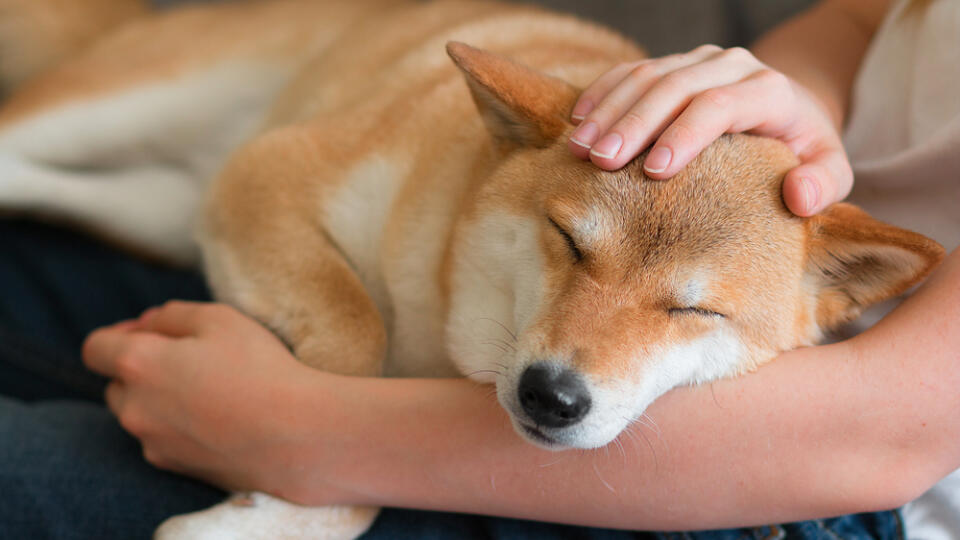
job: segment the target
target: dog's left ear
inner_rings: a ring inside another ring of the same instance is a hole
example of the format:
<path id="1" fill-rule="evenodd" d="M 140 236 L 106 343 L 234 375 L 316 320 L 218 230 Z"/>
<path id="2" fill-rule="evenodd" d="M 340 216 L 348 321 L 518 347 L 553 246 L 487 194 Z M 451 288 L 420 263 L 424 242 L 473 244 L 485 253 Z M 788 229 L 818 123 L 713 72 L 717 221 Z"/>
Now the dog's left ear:
<path id="1" fill-rule="evenodd" d="M 474 100 L 489 130 L 498 141 L 528 146 L 545 147 L 560 137 L 570 125 L 569 118 L 570 112 L 579 94 L 579 90 L 563 80 L 539 72 L 496 54 L 475 48 L 460 42 L 448 42 L 447 52 L 464 74 Z"/>
<path id="2" fill-rule="evenodd" d="M 817 301 L 816 310 L 817 324 L 825 330 L 856 318 L 864 308 L 902 293 L 928 275 L 944 257 L 944 248 L 925 236 L 878 221 L 856 206 L 839 202 L 806 221 L 808 235 L 806 273 L 812 282 Z"/>

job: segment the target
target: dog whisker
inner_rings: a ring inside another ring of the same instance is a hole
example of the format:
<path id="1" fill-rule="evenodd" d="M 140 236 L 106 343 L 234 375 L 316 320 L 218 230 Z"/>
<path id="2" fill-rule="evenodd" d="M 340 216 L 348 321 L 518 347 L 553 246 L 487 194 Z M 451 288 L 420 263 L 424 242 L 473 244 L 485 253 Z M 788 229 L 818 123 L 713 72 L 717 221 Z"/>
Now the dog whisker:
<path id="1" fill-rule="evenodd" d="M 644 417 L 650 418 L 644 414 L 637 418 L 630 421 L 628 427 L 622 432 L 628 434 L 636 443 L 638 435 L 643 438 L 654 459 L 655 468 L 659 467 L 657 454 L 654 445 L 644 432 L 643 427 L 653 430 L 654 429 L 643 421 Z M 639 427 L 635 429 L 631 428 L 635 424 L 639 426 Z M 658 433 L 658 440 L 662 441 Z"/>
<path id="2" fill-rule="evenodd" d="M 487 317 L 483 317 L 476 320 L 485 320 L 493 322 L 499 326 L 512 338 L 514 342 L 518 341 L 517 335 L 508 328 L 502 323 L 492 318 Z"/>
<path id="3" fill-rule="evenodd" d="M 642 423 L 652 429 L 657 436 L 658 440 L 662 440 L 662 432 L 659 426 L 652 417 L 645 413 L 644 413 L 639 416 L 637 421 L 644 422 Z"/>
<path id="4" fill-rule="evenodd" d="M 540 464 L 539 467 L 544 468 L 542 467 L 547 467 L 552 466 L 563 461 L 567 458 L 567 454 L 563 454 L 557 459 L 551 462 Z"/>
<path id="5" fill-rule="evenodd" d="M 715 391 L 714 384 L 711 382 L 709 386 L 713 400 L 715 404 L 717 407 L 722 409 L 723 407 L 719 402 L 716 396 Z"/>
<path id="6" fill-rule="evenodd" d="M 506 347 L 507 347 L 515 352 L 516 352 L 516 347 L 511 343 L 501 339 L 495 338 L 490 338 L 488 341 L 499 343 Z"/>
<path id="7" fill-rule="evenodd" d="M 477 370 L 468 374 L 469 377 L 471 377 L 478 374 L 485 373 L 492 373 L 498 376 L 502 376 L 501 372 L 497 370 Z"/>
<path id="8" fill-rule="evenodd" d="M 633 442 L 634 447 L 638 452 L 641 439 L 644 442 L 654 459 L 655 471 L 659 466 L 658 457 L 655 449 L 652 443 L 646 435 L 642 431 L 638 433 L 632 430 L 628 431 L 630 440 Z"/>
<path id="9" fill-rule="evenodd" d="M 497 342 L 493 341 L 484 341 L 479 344 L 495 347 L 500 350 L 503 354 L 507 354 L 509 351 L 505 346 Z"/>
<path id="10" fill-rule="evenodd" d="M 633 433 L 639 434 L 643 439 L 650 451 L 654 459 L 655 469 L 658 469 L 659 466 L 658 461 L 658 457 L 654 446 L 650 440 L 641 429 Z"/>
<path id="11" fill-rule="evenodd" d="M 593 467 L 594 471 L 597 477 L 604 486 L 612 493 L 616 493 L 616 490 L 605 480 L 603 478 L 600 473 L 594 460 Z"/>
<path id="12" fill-rule="evenodd" d="M 626 453 L 623 445 L 621 441 L 620 442 L 620 437 L 618 437 L 612 441 L 616 444 L 621 454 L 624 464 L 626 461 Z"/>

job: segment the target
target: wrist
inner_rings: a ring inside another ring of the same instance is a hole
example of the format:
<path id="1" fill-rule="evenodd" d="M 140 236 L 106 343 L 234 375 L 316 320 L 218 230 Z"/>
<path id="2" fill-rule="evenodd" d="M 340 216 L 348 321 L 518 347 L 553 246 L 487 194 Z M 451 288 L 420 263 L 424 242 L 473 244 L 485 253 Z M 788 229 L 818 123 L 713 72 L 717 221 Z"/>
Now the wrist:
<path id="1" fill-rule="evenodd" d="M 311 486 L 302 485 L 295 502 L 314 504 L 343 504 L 448 509 L 456 506 L 453 493 L 474 503 L 485 495 L 475 488 L 474 480 L 481 477 L 489 481 L 490 464 L 484 460 L 503 453 L 505 445 L 513 453 L 528 446 L 513 431 L 506 416 L 488 389 L 462 379 L 393 379 L 346 377 L 322 374 L 323 381 L 318 387 L 327 395 L 316 401 L 321 402 L 323 420 L 313 424 L 316 435 L 310 444 L 320 451 L 301 463 L 311 462 L 322 477 L 315 477 Z M 487 448 L 481 457 L 464 455 L 478 448 Z"/>
<path id="2" fill-rule="evenodd" d="M 327 420 L 328 435 L 333 441 L 336 455 L 333 462 L 321 465 L 333 473 L 329 503 L 384 506 L 430 507 L 431 486 L 436 486 L 436 477 L 446 464 L 442 432 L 462 400 L 460 381 L 444 380 L 392 379 L 332 376 L 328 379 L 336 410 Z M 453 383 L 455 390 L 451 391 L 446 383 Z"/>
<path id="3" fill-rule="evenodd" d="M 436 401 L 429 392 L 424 393 L 416 380 L 389 379 L 345 376 L 311 370 L 309 374 L 303 374 L 284 406 L 290 413 L 290 428 L 278 433 L 278 453 L 271 459 L 282 468 L 283 485 L 277 485 L 283 497 L 297 503 L 315 506 L 337 504 L 384 506 L 417 499 L 424 484 L 423 475 L 429 474 L 431 449 L 427 440 L 433 430 L 427 409 L 436 410 Z"/>
<path id="4" fill-rule="evenodd" d="M 263 446 L 250 453 L 247 463 L 253 483 L 252 489 L 266 492 L 295 503 L 314 506 L 349 502 L 350 495 L 342 485 L 346 473 L 350 471 L 348 460 L 355 455 L 355 446 L 350 438 L 351 396 L 347 389 L 351 378 L 334 375 L 296 364 L 294 370 L 276 384 L 269 403 L 264 404 L 267 425 L 261 438 Z"/>

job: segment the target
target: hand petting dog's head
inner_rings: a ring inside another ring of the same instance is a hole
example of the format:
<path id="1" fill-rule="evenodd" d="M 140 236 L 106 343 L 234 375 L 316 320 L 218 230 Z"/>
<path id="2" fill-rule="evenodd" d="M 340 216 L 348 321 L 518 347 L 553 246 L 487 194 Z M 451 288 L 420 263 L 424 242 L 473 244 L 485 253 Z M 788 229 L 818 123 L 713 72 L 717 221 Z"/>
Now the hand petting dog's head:
<path id="1" fill-rule="evenodd" d="M 650 180 L 642 174 L 642 156 L 618 172 L 604 172 L 569 155 L 564 142 L 572 127 L 567 120 L 578 91 L 569 84 L 490 53 L 452 42 L 447 49 L 465 75 L 475 101 L 504 161 L 481 189 L 471 210 L 459 220 L 453 257 L 448 340 L 462 371 L 496 384 L 498 397 L 520 434 L 536 444 L 551 448 L 593 448 L 609 443 L 655 399 L 677 385 L 701 383 L 750 370 L 785 350 L 815 343 L 827 329 L 856 317 L 864 307 L 903 292 L 930 272 L 944 254 L 941 247 L 925 237 L 878 222 L 855 207 L 841 203 L 810 219 L 795 217 L 784 207 L 779 190 L 783 176 L 797 161 L 790 151 L 777 141 L 743 135 L 727 136 L 716 142 L 668 182 Z"/>

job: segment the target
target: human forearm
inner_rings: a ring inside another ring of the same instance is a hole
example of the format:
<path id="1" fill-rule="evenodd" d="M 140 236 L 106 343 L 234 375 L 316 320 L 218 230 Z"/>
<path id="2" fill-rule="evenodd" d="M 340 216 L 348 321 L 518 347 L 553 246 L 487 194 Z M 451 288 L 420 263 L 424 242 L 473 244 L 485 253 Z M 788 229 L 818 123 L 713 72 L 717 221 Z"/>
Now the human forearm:
<path id="1" fill-rule="evenodd" d="M 99 330 L 88 339 L 84 353 L 88 366 L 114 379 L 106 398 L 123 426 L 141 440 L 146 458 L 157 466 L 203 478 L 226 488 L 264 490 L 305 504 L 360 503 L 455 510 L 627 528 L 684 529 L 780 521 L 895 506 L 918 494 L 960 462 L 960 369 L 960 331 L 960 251 L 954 252 L 924 287 L 874 329 L 845 343 L 790 352 L 753 374 L 697 388 L 680 388 L 658 399 L 648 411 L 657 429 L 636 425 L 617 444 L 595 451 L 545 452 L 520 440 L 488 389 L 464 380 L 386 380 L 337 377 L 300 365 L 270 333 L 226 306 L 175 303 L 135 321 Z"/>
<path id="2" fill-rule="evenodd" d="M 953 306 L 960 305 L 960 254 L 955 253 L 938 278 L 890 318 L 896 340 L 882 327 L 853 342 L 790 352 L 755 374 L 694 389 L 679 389 L 661 398 L 648 411 L 660 431 L 637 426 L 616 445 L 596 451 L 545 452 L 520 441 L 488 391 L 465 381 L 399 381 L 360 379 L 343 380 L 334 385 L 347 395 L 377 397 L 352 401 L 344 428 L 355 442 L 334 475 L 343 490 L 331 499 L 311 499 L 309 488 L 294 495 L 310 502 L 357 502 L 484 513 L 585 524 L 650 529 L 705 528 L 791 520 L 896 506 L 918 494 L 958 461 L 958 431 L 955 365 L 960 344 L 946 329 L 956 326 L 960 313 L 930 309 L 930 302 L 952 297 Z M 921 358 L 911 358 L 938 334 L 944 339 Z"/>
<path id="3" fill-rule="evenodd" d="M 741 382 L 739 387 L 722 381 L 710 389 L 676 391 L 663 398 L 648 411 L 660 430 L 633 427 L 635 435 L 623 437 L 618 445 L 594 451 L 575 451 L 553 454 L 531 447 L 509 431 L 509 423 L 485 393 L 458 381 L 403 381 L 368 389 L 385 396 L 385 402 L 359 413 L 364 419 L 381 418 L 362 427 L 363 446 L 350 451 L 353 464 L 337 469 L 336 476 L 345 481 L 346 501 L 480 513 L 582 524 L 649 529 L 705 528 L 791 520 L 871 509 L 871 505 L 896 506 L 899 492 L 865 490 L 848 471 L 854 466 L 889 470 L 875 442 L 878 437 L 833 415 L 841 407 L 835 394 L 826 389 L 803 389 L 789 380 L 811 368 L 800 354 Z M 429 405 L 429 411 L 413 415 L 407 407 L 412 393 Z M 863 498 L 865 494 L 884 497 L 879 503 Z M 860 476 L 860 482 L 877 481 L 868 476 Z M 815 411 L 803 410 L 816 402 Z"/>
<path id="4" fill-rule="evenodd" d="M 871 39 L 886 10 L 888 0 L 872 0 L 868 2 L 857 0 L 824 0 L 800 15 L 789 20 L 761 37 L 751 48 L 758 59 L 789 76 L 811 92 L 823 105 L 837 129 L 842 126 L 848 107 L 850 91 L 857 71 Z"/>

